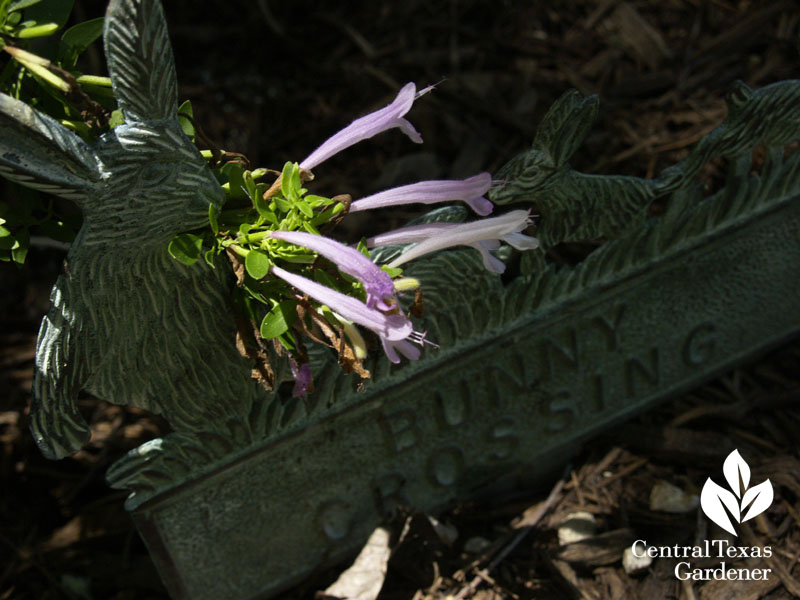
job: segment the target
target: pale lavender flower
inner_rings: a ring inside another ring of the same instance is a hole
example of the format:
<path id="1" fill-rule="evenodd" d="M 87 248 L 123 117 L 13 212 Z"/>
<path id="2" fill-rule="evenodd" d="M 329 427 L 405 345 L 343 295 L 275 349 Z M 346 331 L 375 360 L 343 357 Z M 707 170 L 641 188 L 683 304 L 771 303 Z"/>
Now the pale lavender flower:
<path id="1" fill-rule="evenodd" d="M 307 362 L 299 366 L 294 360 L 290 359 L 289 361 L 292 374 L 295 379 L 295 383 L 293 387 L 292 394 L 293 397 L 305 397 L 312 385 L 312 375 L 310 367 Z"/>
<path id="2" fill-rule="evenodd" d="M 391 362 L 396 364 L 400 362 L 400 359 L 396 351 L 398 351 L 409 360 L 418 360 L 421 352 L 420 348 L 415 346 L 406 340 L 394 341 L 394 342 L 381 338 L 382 345 L 385 353 Z"/>
<path id="3" fill-rule="evenodd" d="M 417 360 L 419 353 L 407 340 L 411 340 L 421 344 L 425 336 L 414 331 L 411 322 L 402 314 L 388 314 L 372 308 L 358 300 L 299 275 L 294 274 L 274 265 L 271 269 L 273 273 L 301 292 L 328 306 L 334 312 L 340 314 L 346 319 L 369 329 L 376 333 L 380 338 L 388 358 L 393 362 L 399 362 L 397 350 L 411 360 Z"/>
<path id="4" fill-rule="evenodd" d="M 519 233 L 530 225 L 529 211 L 515 210 L 500 216 L 463 224 L 443 223 L 433 223 L 403 228 L 376 236 L 367 240 L 368 246 L 373 247 L 395 244 L 417 243 L 387 265 L 393 268 L 428 253 L 459 245 L 471 246 L 481 253 L 485 267 L 492 272 L 503 273 L 506 266 L 488 252 L 499 248 L 501 240 L 520 250 L 530 250 L 538 247 L 538 239 Z"/>
<path id="5" fill-rule="evenodd" d="M 484 172 L 464 180 L 449 180 L 427 181 L 420 182 L 383 191 L 350 203 L 349 213 L 365 210 L 414 203 L 420 203 L 427 204 L 460 200 L 466 202 L 479 216 L 485 216 L 491 213 L 493 209 L 492 203 L 482 196 L 488 191 L 492 184 L 492 179 L 490 173 Z"/>
<path id="6" fill-rule="evenodd" d="M 408 83 L 402 88 L 393 102 L 386 107 L 355 120 L 349 125 L 328 139 L 298 165 L 303 169 L 310 170 L 337 153 L 359 142 L 372 137 L 384 131 L 394 128 L 400 128 L 414 143 L 422 143 L 422 138 L 410 122 L 403 117 L 410 109 L 416 97 L 428 91 L 431 88 L 426 88 L 417 95 L 415 83 Z"/>
<path id="7" fill-rule="evenodd" d="M 367 257 L 357 250 L 323 236 L 300 232 L 275 231 L 270 234 L 271 238 L 284 241 L 311 249 L 335 263 L 341 271 L 357 279 L 363 283 L 367 298 L 366 303 L 369 308 L 377 307 L 383 310 L 390 310 L 394 304 L 394 286 L 391 278 Z M 387 303 L 387 298 L 392 303 Z"/>

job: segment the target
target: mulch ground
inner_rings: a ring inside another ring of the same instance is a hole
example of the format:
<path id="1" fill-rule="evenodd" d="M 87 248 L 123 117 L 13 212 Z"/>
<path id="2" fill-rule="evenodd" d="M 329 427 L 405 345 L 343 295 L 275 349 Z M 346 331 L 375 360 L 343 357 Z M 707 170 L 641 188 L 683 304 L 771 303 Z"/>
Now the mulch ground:
<path id="1" fill-rule="evenodd" d="M 409 116 L 426 141 L 418 147 L 394 132 L 328 161 L 315 182 L 322 193 L 363 195 L 393 185 L 428 178 L 463 177 L 484 169 L 493 171 L 530 144 L 540 119 L 553 100 L 570 87 L 601 96 L 598 124 L 570 162 L 581 171 L 652 176 L 683 157 L 696 141 L 725 118 L 724 92 L 738 78 L 755 87 L 798 76 L 800 6 L 795 2 L 755 2 L 727 0 L 570 0 L 558 3 L 407 0 L 401 3 L 241 2 L 170 0 L 167 9 L 183 98 L 191 98 L 205 133 L 225 149 L 246 153 L 254 165 L 279 168 L 285 160 L 300 160 L 328 135 L 366 111 L 388 102 L 407 80 L 422 86 L 446 79 L 434 93 L 420 100 Z M 720 600 L 800 597 L 800 344 L 795 340 L 584 445 L 557 482 L 492 498 L 490 503 L 464 503 L 433 522 L 425 515 L 410 515 L 399 526 L 382 598 L 667 598 Z M 26 430 L 36 330 L 64 255 L 57 250 L 36 248 L 24 270 L 0 266 L 0 599 L 95 599 L 140 600 L 167 596 L 122 504 L 126 494 L 108 489 L 102 477 L 107 467 L 125 452 L 167 430 L 159 419 L 87 397 L 80 404 L 94 431 L 89 447 L 59 463 L 43 460 Z M 722 461 L 735 446 L 751 466 L 753 483 L 770 478 L 776 495 L 770 510 L 742 526 L 741 541 L 774 548 L 771 558 L 731 560 L 732 567 L 771 568 L 773 576 L 764 582 L 678 582 L 672 575 L 676 560 L 661 557 L 631 575 L 622 566 L 623 549 L 639 538 L 651 545 L 691 545 L 720 534 L 695 509 L 674 513 L 651 510 L 654 492 L 669 484 L 696 496 L 709 475 L 720 481 Z M 590 513 L 590 538 L 560 546 L 558 530 L 577 513 Z M 286 595 L 310 599 L 337 577 L 331 570 Z M 102 13 L 102 1 L 78 2 L 79 21 Z M 382 230 L 402 223 L 414 213 L 399 210 L 378 224 Z M 375 223 L 348 219 L 349 235 L 368 233 Z M 90 55 L 87 71 L 102 73 L 102 51 Z M 705 174 L 713 184 L 715 166 Z"/>

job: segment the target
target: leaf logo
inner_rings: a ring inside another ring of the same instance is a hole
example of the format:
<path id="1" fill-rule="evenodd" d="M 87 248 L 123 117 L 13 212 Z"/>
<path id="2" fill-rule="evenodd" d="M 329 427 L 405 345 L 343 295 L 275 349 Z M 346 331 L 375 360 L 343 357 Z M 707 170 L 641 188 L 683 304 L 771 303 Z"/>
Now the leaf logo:
<path id="1" fill-rule="evenodd" d="M 732 491 L 727 490 L 717 484 L 709 477 L 705 483 L 701 494 L 701 506 L 704 513 L 715 523 L 733 535 L 737 536 L 730 515 L 739 523 L 746 521 L 765 511 L 773 501 L 774 493 L 769 478 L 757 485 L 749 487 L 750 475 L 749 466 L 735 449 L 725 460 L 723 466 L 723 473 Z"/>

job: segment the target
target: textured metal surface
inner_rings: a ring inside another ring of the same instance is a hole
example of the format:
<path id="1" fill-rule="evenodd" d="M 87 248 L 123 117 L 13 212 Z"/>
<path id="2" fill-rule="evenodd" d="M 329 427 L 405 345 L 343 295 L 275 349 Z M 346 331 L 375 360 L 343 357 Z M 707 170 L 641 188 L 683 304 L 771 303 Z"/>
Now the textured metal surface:
<path id="1" fill-rule="evenodd" d="M 642 265 L 637 272 L 582 291 L 576 298 L 542 314 L 534 314 L 475 349 L 418 372 L 414 378 L 375 394 L 367 392 L 360 404 L 302 432 L 265 445 L 208 476 L 145 505 L 134 514 L 164 572 L 171 573 L 170 587 L 176 598 L 254 598 L 277 592 L 322 564 L 356 549 L 396 503 L 432 511 L 456 499 L 465 499 L 506 474 L 529 478 L 548 468 L 548 455 L 677 391 L 691 387 L 800 330 L 799 276 L 800 254 L 800 202 L 786 201 L 762 215 L 686 246 L 654 264 Z"/>
<path id="2" fill-rule="evenodd" d="M 800 153 L 784 155 L 784 145 L 800 139 L 797 106 L 800 83 L 789 80 L 754 91 L 741 83 L 728 98 L 729 117 L 697 145 L 688 158 L 652 180 L 574 172 L 566 162 L 588 132 L 598 108 L 597 99 L 569 91 L 547 112 L 532 147 L 497 174 L 509 183 L 491 193 L 496 204 L 526 203 L 537 211 L 543 245 L 585 240 L 603 241 L 581 264 L 556 270 L 539 251 L 518 256 L 518 274 L 505 280 L 486 272 L 474 250 L 446 251 L 411 264 L 406 273 L 422 280 L 427 315 L 419 324 L 441 348 L 425 350 L 422 361 L 397 365 L 375 356 L 365 365 L 373 375 L 361 390 L 324 351 L 311 354 L 317 390 L 305 402 L 264 392 L 249 377 L 252 365 L 237 355 L 227 293 L 234 279 L 226 265 L 185 267 L 168 258 L 166 244 L 175 233 L 205 224 L 208 204 L 222 202 L 220 188 L 177 122 L 175 73 L 159 0 L 112 0 L 104 33 L 110 73 L 126 122 L 91 147 L 49 118 L 6 96 L 0 96 L 0 174 L 72 200 L 80 206 L 86 219 L 55 288 L 38 342 L 31 428 L 44 454 L 57 458 L 78 450 L 89 432 L 74 404 L 79 391 L 164 414 L 175 432 L 132 451 L 109 470 L 110 484 L 133 491 L 127 502 L 174 596 L 196 598 L 253 598 L 276 592 L 320 565 L 357 548 L 388 510 L 400 503 L 428 511 L 470 496 L 508 476 L 528 477 L 549 468 L 549 457 L 587 435 L 769 347 L 800 329 Z M 707 199 L 693 179 L 706 162 L 722 155 L 730 165 L 726 187 Z M 766 160 L 754 174 L 749 160 L 756 144 L 766 145 Z M 653 199 L 661 199 L 667 211 L 659 218 L 646 218 Z M 276 383 L 289 376 L 276 361 Z"/>

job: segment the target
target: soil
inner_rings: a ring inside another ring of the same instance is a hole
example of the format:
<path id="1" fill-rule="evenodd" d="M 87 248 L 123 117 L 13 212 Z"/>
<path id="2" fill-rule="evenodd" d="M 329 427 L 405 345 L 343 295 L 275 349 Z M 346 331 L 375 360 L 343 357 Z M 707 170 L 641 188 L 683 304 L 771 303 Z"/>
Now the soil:
<path id="1" fill-rule="evenodd" d="M 697 140 L 724 119 L 724 92 L 738 78 L 755 87 L 798 76 L 800 4 L 787 1 L 757 2 L 726 0 L 568 0 L 564 2 L 481 2 L 465 0 L 344 3 L 169 0 L 166 11 L 175 50 L 181 98 L 192 100 L 197 121 L 221 148 L 246 154 L 253 165 L 279 169 L 286 160 L 299 160 L 353 118 L 389 102 L 404 83 L 440 84 L 417 102 L 409 117 L 426 141 L 420 147 L 393 131 L 351 149 L 320 167 L 314 188 L 324 194 L 350 193 L 355 197 L 414 180 L 469 176 L 483 169 L 493 172 L 530 144 L 545 110 L 568 88 L 600 95 L 598 123 L 570 163 L 580 171 L 652 177 L 684 156 Z M 441 536 L 426 515 L 410 515 L 396 527 L 398 536 L 380 596 L 386 598 L 575 598 L 780 599 L 800 596 L 800 344 L 796 339 L 583 445 L 557 482 L 492 498 L 490 503 L 465 503 L 436 518 L 458 537 Z M 159 418 L 87 397 L 79 402 L 94 431 L 88 447 L 57 464 L 41 458 L 28 431 L 27 420 L 36 333 L 64 255 L 58 248 L 34 248 L 24 269 L 0 265 L 0 599 L 91 599 L 142 600 L 168 597 L 123 505 L 125 493 L 109 489 L 102 478 L 107 467 L 125 452 L 167 430 Z M 771 510 L 744 525 L 742 540 L 776 549 L 770 558 L 732 561 L 734 567 L 761 565 L 774 573 L 766 582 L 679 582 L 672 575 L 676 560 L 660 557 L 639 571 L 628 575 L 620 562 L 625 546 L 645 537 L 651 545 L 691 545 L 707 537 L 709 524 L 694 510 L 672 513 L 650 510 L 653 491 L 667 482 L 696 495 L 708 476 L 719 473 L 728 449 L 736 447 L 751 465 L 754 483 L 769 477 L 776 493 Z M 593 514 L 595 535 L 591 540 L 560 547 L 557 530 L 578 511 Z M 416 213 L 402 209 L 377 222 L 349 218 L 347 235 L 363 235 L 401 225 Z M 313 598 L 347 565 L 311 578 L 285 597 Z M 77 2 L 78 21 L 102 14 L 103 1 Z M 98 46 L 88 56 L 86 72 L 103 73 L 102 49 Z M 713 164 L 704 175 L 712 186 L 716 175 Z"/>

